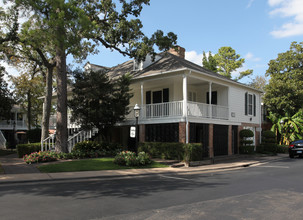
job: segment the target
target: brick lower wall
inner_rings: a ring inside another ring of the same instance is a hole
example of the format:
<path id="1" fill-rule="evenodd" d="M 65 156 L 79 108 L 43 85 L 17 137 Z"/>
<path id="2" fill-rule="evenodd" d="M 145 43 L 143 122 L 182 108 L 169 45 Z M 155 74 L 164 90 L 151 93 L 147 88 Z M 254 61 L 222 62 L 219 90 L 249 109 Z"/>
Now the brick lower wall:
<path id="1" fill-rule="evenodd" d="M 145 142 L 145 124 L 140 124 L 139 127 L 139 142 Z"/>
<path id="2" fill-rule="evenodd" d="M 214 125 L 213 124 L 209 124 L 209 157 L 212 158 L 214 157 L 214 153 L 213 142 L 213 129 Z"/>
<path id="3" fill-rule="evenodd" d="M 182 143 L 186 143 L 186 122 L 179 122 L 179 142 Z"/>

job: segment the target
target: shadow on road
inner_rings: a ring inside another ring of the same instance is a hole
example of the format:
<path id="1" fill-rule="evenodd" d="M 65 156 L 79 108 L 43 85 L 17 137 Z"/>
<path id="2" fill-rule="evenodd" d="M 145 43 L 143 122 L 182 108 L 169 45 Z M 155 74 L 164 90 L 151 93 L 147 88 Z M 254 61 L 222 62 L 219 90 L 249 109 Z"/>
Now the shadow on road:
<path id="1" fill-rule="evenodd" d="M 193 190 L 198 187 L 213 188 L 224 185 L 226 184 L 222 182 L 221 178 L 220 183 L 212 182 L 194 181 L 194 179 L 177 179 L 172 176 L 168 178 L 164 176 L 152 175 L 154 176 L 137 177 L 132 177 L 120 179 L 101 179 L 79 180 L 72 180 L 40 182 L 22 183 L 7 185 L 0 185 L 0 197 L 9 194 L 9 195 L 16 194 L 30 195 L 49 196 L 65 196 L 72 197 L 76 199 L 87 199 L 105 197 L 107 196 L 116 197 L 138 198 L 147 196 L 152 194 L 177 190 Z M 186 178 L 190 178 L 187 175 Z"/>

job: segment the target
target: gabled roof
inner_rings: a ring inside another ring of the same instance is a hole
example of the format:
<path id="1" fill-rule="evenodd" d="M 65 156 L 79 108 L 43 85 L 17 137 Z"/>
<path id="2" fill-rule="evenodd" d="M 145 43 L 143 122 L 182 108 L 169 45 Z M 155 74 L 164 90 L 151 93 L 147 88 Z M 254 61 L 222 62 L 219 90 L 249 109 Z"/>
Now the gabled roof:
<path id="1" fill-rule="evenodd" d="M 203 72 L 212 76 L 218 77 L 226 80 L 227 79 L 232 81 L 234 81 L 230 79 L 221 75 L 210 71 L 200 66 L 189 61 L 179 57 L 167 52 L 162 52 L 164 53 L 159 54 L 162 58 L 155 62 L 150 65 L 142 70 L 137 70 L 135 71 L 133 67 L 134 63 L 134 60 L 130 60 L 109 69 L 108 75 L 113 78 L 123 75 L 127 73 L 131 74 L 134 78 L 151 75 L 158 73 L 176 70 L 183 69 L 188 69 L 195 70 L 201 72 Z"/>
<path id="2" fill-rule="evenodd" d="M 157 55 L 163 57 L 161 58 L 145 68 L 141 70 L 134 70 L 134 60 L 130 60 L 109 69 L 107 73 L 110 78 L 115 78 L 125 74 L 129 74 L 133 76 L 133 79 L 150 76 L 163 73 L 164 72 L 168 72 L 182 70 L 186 69 L 194 71 L 217 78 L 252 89 L 257 91 L 262 92 L 262 91 L 249 86 L 226 77 L 214 72 L 208 70 L 199 65 L 198 65 L 180 57 L 172 54 L 168 52 L 164 52 Z"/>

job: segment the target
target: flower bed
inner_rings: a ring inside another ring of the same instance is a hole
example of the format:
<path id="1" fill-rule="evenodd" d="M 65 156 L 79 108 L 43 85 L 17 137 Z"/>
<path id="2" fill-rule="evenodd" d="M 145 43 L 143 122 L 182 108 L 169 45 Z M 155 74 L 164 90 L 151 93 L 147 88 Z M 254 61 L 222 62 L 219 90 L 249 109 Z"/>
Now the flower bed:
<path id="1" fill-rule="evenodd" d="M 57 153 L 48 151 L 43 151 L 45 152 L 39 151 L 41 152 L 34 152 L 28 155 L 24 155 L 23 160 L 28 164 L 41 162 L 45 162 L 56 161 L 58 157 L 57 158 Z"/>

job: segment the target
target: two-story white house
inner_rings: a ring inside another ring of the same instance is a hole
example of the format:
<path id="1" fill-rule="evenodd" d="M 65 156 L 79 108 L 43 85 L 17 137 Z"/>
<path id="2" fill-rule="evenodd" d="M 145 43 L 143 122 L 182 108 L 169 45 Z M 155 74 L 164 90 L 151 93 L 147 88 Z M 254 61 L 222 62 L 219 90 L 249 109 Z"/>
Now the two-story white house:
<path id="1" fill-rule="evenodd" d="M 230 155 L 238 153 L 239 139 L 239 131 L 244 128 L 252 130 L 255 133 L 254 142 L 256 146 L 260 142 L 261 126 L 261 101 L 260 97 L 262 92 L 244 84 L 232 80 L 204 68 L 189 61 L 184 59 L 185 52 L 184 48 L 179 47 L 177 51 L 173 49 L 157 55 L 153 61 L 151 57 L 147 57 L 145 61 L 139 62 L 131 60 L 116 66 L 107 70 L 110 77 L 118 77 L 129 72 L 133 77 L 131 84 L 131 88 L 134 95 L 130 102 L 130 111 L 137 103 L 140 107 L 139 128 L 139 138 L 140 142 L 172 142 L 195 143 L 200 142 L 208 149 L 209 157 L 213 157 L 223 155 Z M 119 123 L 113 132 L 113 140 L 118 141 L 126 145 L 132 144 L 133 140 L 129 137 L 130 127 L 135 124 L 135 118 L 132 110 L 124 122 Z M 98 68 L 98 66 L 88 63 L 85 68 Z"/>
<path id="2" fill-rule="evenodd" d="M 1 119 L 0 117 L 0 148 L 5 148 L 7 144 L 12 145 L 16 144 L 20 141 L 21 141 L 26 138 L 25 131 L 29 130 L 28 129 L 27 124 L 27 119 L 26 115 L 18 105 L 14 105 L 11 111 L 11 115 L 10 119 Z"/>

